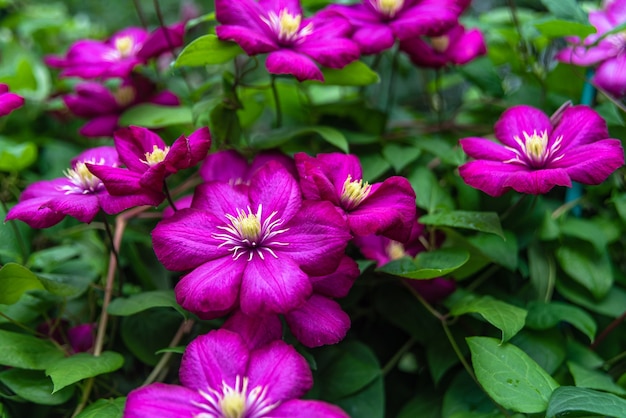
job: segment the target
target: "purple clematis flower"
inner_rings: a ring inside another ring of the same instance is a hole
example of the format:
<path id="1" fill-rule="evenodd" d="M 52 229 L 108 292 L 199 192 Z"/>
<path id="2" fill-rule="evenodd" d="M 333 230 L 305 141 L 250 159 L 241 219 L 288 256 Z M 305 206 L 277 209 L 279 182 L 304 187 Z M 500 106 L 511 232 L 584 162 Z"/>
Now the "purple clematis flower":
<path id="1" fill-rule="evenodd" d="M 7 84 L 0 84 L 0 116 L 4 116 L 7 115 L 24 104 L 24 99 L 20 96 L 14 93 L 10 93 Z"/>
<path id="2" fill-rule="evenodd" d="M 454 0 L 363 0 L 362 3 L 348 6 L 338 5 L 331 6 L 329 10 L 337 11 L 347 18 L 355 29 L 352 39 L 359 45 L 362 54 L 376 54 L 392 47 L 396 40 L 404 40 L 424 35 L 431 36 L 438 36 L 454 25 L 462 12 L 469 2 Z"/>
<path id="3" fill-rule="evenodd" d="M 49 320 L 40 324 L 37 328 L 38 333 L 46 335 L 57 343 L 67 347 L 67 351 L 72 354 L 91 351 L 94 344 L 94 331 L 96 327 L 96 323 L 89 323 L 70 326 L 69 320 L 64 319 L 59 320 Z"/>
<path id="4" fill-rule="evenodd" d="M 413 224 L 409 238 L 404 242 L 399 242 L 385 237 L 373 235 L 361 237 L 355 237 L 354 242 L 366 258 L 377 262 L 377 267 L 380 267 L 392 261 L 405 257 L 409 257 L 413 258 L 426 249 L 422 241 L 424 237 L 424 226 L 416 220 Z M 417 291 L 424 299 L 431 303 L 437 302 L 443 299 L 455 291 L 456 287 L 455 281 L 441 277 L 428 280 L 421 280 L 403 279 L 407 283 Z"/>
<path id="5" fill-rule="evenodd" d="M 70 47 L 65 57 L 53 56 L 45 57 L 45 63 L 51 67 L 61 69 L 60 77 L 67 77 L 74 76 L 86 79 L 101 78 L 128 77 L 135 67 L 146 62 L 150 59 L 183 44 L 184 32 L 184 24 L 179 23 L 165 28 L 160 28 L 151 33 L 141 28 L 132 27 L 121 30 L 105 41 L 89 40 L 79 40 Z"/>
<path id="6" fill-rule="evenodd" d="M 193 418 L 243 417 L 248 418 L 350 418 L 338 406 L 315 400 L 299 400 L 313 385 L 312 374 L 306 361 L 294 348 L 279 340 L 252 349 L 242 337 L 233 332 L 221 329 L 200 336 L 190 343 L 183 356 L 179 374 L 182 386 L 156 383 L 132 391 L 127 397 L 123 418 Z"/>
<path id="7" fill-rule="evenodd" d="M 108 214 L 115 214 L 132 207 L 145 204 L 142 196 L 131 195 L 122 197 L 118 196 L 111 196 L 106 190 L 101 180 L 88 170 L 87 165 L 107 167 L 113 167 L 119 164 L 117 151 L 112 147 L 100 147 L 87 150 L 81 154 L 72 161 L 72 167 L 65 172 L 66 177 L 52 180 L 39 181 L 28 186 L 20 196 L 20 201 L 7 213 L 6 220 L 19 219 L 34 228 L 46 228 L 58 223 L 67 215 L 72 216 L 82 222 L 88 223 L 92 221 L 101 209 Z"/>
<path id="8" fill-rule="evenodd" d="M 377 234 L 403 241 L 407 238 L 416 213 L 415 193 L 407 179 L 399 176 L 390 177 L 381 183 L 370 184 L 363 181 L 361 166 L 356 156 L 338 153 L 322 154 L 312 157 L 302 153 L 294 155 L 300 178 L 300 182 L 305 198 L 311 200 L 322 200 L 330 201 L 346 219 L 352 233 L 358 236 Z"/>
<path id="9" fill-rule="evenodd" d="M 358 46 L 348 38 L 352 29 L 349 23 L 338 14 L 331 12 L 321 12 L 310 18 L 303 18 L 302 9 L 299 0 L 241 0 L 237 1 L 223 0 L 215 0 L 216 19 L 222 24 L 216 28 L 217 36 L 223 40 L 231 40 L 237 42 L 248 55 L 269 54 L 266 61 L 266 69 L 273 74 L 291 74 L 299 80 L 323 80 L 323 74 L 314 62 L 332 68 L 341 68 L 349 63 L 358 59 L 360 55 Z"/>
<path id="10" fill-rule="evenodd" d="M 610 139 L 605 121 L 593 110 L 585 106 L 574 106 L 564 109 L 554 124 L 541 110 L 528 106 L 516 106 L 505 111 L 495 126 L 495 136 L 502 144 L 484 138 L 465 138 L 460 141 L 462 148 L 473 160 L 459 167 L 460 174 L 466 183 L 492 196 L 499 196 L 511 189 L 527 194 L 545 194 L 555 186 L 564 186 L 571 187 L 572 181 L 594 185 L 603 182 L 611 173 L 624 164 L 624 156 L 621 142 L 616 139 Z"/>
<path id="11" fill-rule="evenodd" d="M 582 66 L 598 65 L 592 80 L 597 86 L 618 97 L 626 97 L 626 38 L 626 34 L 622 31 L 606 36 L 605 34 L 626 22 L 626 0 L 616 0 L 607 3 L 604 10 L 590 11 L 589 16 L 589 21 L 596 28 L 597 32 L 586 37 L 582 42 L 577 38 L 568 39 L 575 44 L 562 50 L 556 55 L 556 59 L 562 62 Z"/>
<path id="12" fill-rule="evenodd" d="M 190 209 L 179 210 L 175 215 L 160 222 L 152 233 L 155 253 L 167 269 L 178 271 L 192 271 L 184 276 L 175 288 L 178 303 L 203 318 L 217 318 L 238 307 L 249 316 L 264 313 L 285 313 L 302 305 L 313 291 L 309 275 L 328 274 L 337 268 L 350 237 L 344 220 L 331 205 L 325 202 L 302 201 L 301 192 L 295 179 L 278 162 L 270 161 L 257 171 L 249 185 L 232 185 L 222 182 L 209 182 L 198 186 Z"/>
<path id="13" fill-rule="evenodd" d="M 260 153 L 249 163 L 246 158 L 234 150 L 226 150 L 209 154 L 203 162 L 199 170 L 200 176 L 206 181 L 220 181 L 229 182 L 232 184 L 248 184 L 256 171 L 266 163 L 270 161 L 276 161 L 282 165 L 295 177 L 297 173 L 293 159 L 279 152 L 265 151 Z"/>
<path id="14" fill-rule="evenodd" d="M 462 65 L 481 55 L 486 54 L 486 46 L 481 32 L 476 29 L 466 31 L 462 25 L 458 24 L 439 36 L 431 37 L 427 40 L 422 37 L 410 38 L 400 42 L 400 49 L 407 53 L 412 62 L 417 66 L 435 68 L 441 68 L 451 64 L 456 65 Z"/>
<path id="15" fill-rule="evenodd" d="M 109 193 L 118 196 L 130 195 L 136 193 L 145 194 L 150 200 L 147 204 L 157 205 L 165 198 L 162 192 L 165 178 L 178 171 L 195 165 L 205 157 L 210 147 L 211 137 L 208 128 L 200 128 L 187 137 L 183 135 L 173 142 L 171 146 L 166 146 L 163 140 L 156 134 L 145 128 L 132 126 L 127 128 L 116 131 L 114 135 L 115 146 L 126 169 L 88 164 L 89 170 L 102 180 Z"/>
<path id="16" fill-rule="evenodd" d="M 102 84 L 95 82 L 86 82 L 77 84 L 75 94 L 63 95 L 63 100 L 70 111 L 77 116 L 90 120 L 81 127 L 79 133 L 84 136 L 93 137 L 112 136 L 115 131 L 120 128 L 119 121 L 121 114 L 131 107 L 141 103 L 150 103 L 168 106 L 178 106 L 181 102 L 171 91 L 156 92 L 156 85 L 146 78 L 138 75 L 134 75 L 124 80 L 118 88 L 112 91 Z"/>

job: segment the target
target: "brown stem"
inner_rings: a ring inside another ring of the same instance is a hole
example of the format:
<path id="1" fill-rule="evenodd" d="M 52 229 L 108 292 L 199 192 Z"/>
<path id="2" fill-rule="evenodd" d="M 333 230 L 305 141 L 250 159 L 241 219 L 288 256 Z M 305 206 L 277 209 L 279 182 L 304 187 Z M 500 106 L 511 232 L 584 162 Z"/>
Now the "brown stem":
<path id="1" fill-rule="evenodd" d="M 626 318 L 626 310 L 625 312 L 609 324 L 598 336 L 590 346 L 590 350 L 595 350 L 602 341 L 623 322 Z"/>
<path id="2" fill-rule="evenodd" d="M 142 386 L 145 386 L 153 383 L 166 367 L 173 353 L 171 352 L 165 352 L 155 367 L 150 374 L 143 383 Z M 177 346 L 184 335 L 190 332 L 195 322 L 191 319 L 188 319 L 183 321 L 173 338 L 168 346 L 170 348 Z"/>

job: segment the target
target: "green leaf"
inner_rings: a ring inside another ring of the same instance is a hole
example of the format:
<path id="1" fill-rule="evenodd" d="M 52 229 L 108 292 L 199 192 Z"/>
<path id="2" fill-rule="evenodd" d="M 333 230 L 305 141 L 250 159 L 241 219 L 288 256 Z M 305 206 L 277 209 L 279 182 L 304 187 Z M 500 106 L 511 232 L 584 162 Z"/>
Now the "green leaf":
<path id="1" fill-rule="evenodd" d="M 59 405 L 64 403 L 70 399 L 75 391 L 73 387 L 56 392 L 53 392 L 53 384 L 49 377 L 45 376 L 42 371 L 36 370 L 10 369 L 0 373 L 0 381 L 10 389 L 17 395 L 27 401 L 44 405 Z"/>
<path id="2" fill-rule="evenodd" d="M 53 344 L 51 342 L 27 335 L 1 330 L 0 331 L 0 364 L 7 366 L 26 369 L 43 370 L 64 356 L 64 353 Z"/>
<path id="3" fill-rule="evenodd" d="M 626 411 L 626 400 L 612 394 L 584 388 L 568 386 L 563 386 L 556 389 L 551 396 L 546 413 L 546 417 L 550 418 L 567 417 L 581 417 L 593 414 L 600 416 L 616 417 L 620 418 L 624 417 L 624 411 Z"/>
<path id="4" fill-rule="evenodd" d="M 570 373 L 572 374 L 576 386 L 592 389 L 600 390 L 613 393 L 620 395 L 626 394 L 626 390 L 625 390 L 614 382 L 611 376 L 598 370 L 592 370 L 584 367 L 574 362 L 569 362 L 567 363 Z"/>
<path id="5" fill-rule="evenodd" d="M 250 139 L 250 146 L 261 149 L 273 148 L 283 144 L 299 136 L 313 134 L 317 134 L 330 144 L 345 152 L 349 152 L 349 145 L 347 140 L 343 134 L 337 129 L 327 126 L 311 126 L 307 127 L 289 127 L 277 129 L 262 135 L 258 135 Z"/>
<path id="6" fill-rule="evenodd" d="M 122 418 L 124 408 L 126 400 L 126 397 L 119 397 L 114 399 L 99 399 L 85 409 L 78 415 L 74 418 Z"/>
<path id="7" fill-rule="evenodd" d="M 481 253 L 495 263 L 505 267 L 512 271 L 516 270 L 518 263 L 518 252 L 517 237 L 513 233 L 506 231 L 504 243 L 500 237 L 490 234 L 478 234 L 467 238 L 467 241 L 477 249 Z"/>
<path id="8" fill-rule="evenodd" d="M 541 3 L 557 18 L 575 22 L 586 23 L 588 22 L 588 17 L 581 7 L 577 0 L 561 0 L 557 1 L 549 0 L 541 0 Z"/>
<path id="9" fill-rule="evenodd" d="M 119 316 L 129 316 L 148 309 L 158 307 L 172 307 L 184 316 L 186 315 L 186 311 L 183 310 L 177 302 L 173 290 L 156 290 L 154 291 L 149 291 L 133 295 L 127 298 L 117 298 L 112 301 L 107 310 L 109 314 Z"/>
<path id="10" fill-rule="evenodd" d="M 495 299 L 489 296 L 476 297 L 472 295 L 468 295 L 457 301 L 450 309 L 450 315 L 454 316 L 458 316 L 469 313 L 478 313 L 487 321 L 502 331 L 502 343 L 507 341 L 524 327 L 527 311 L 523 309 Z"/>
<path id="11" fill-rule="evenodd" d="M 505 239 L 497 213 L 493 212 L 482 212 L 462 211 L 458 211 L 442 212 L 426 215 L 419 218 L 420 222 L 427 225 L 441 226 L 445 226 L 468 229 L 495 234 Z"/>
<path id="12" fill-rule="evenodd" d="M 437 178 L 429 168 L 418 166 L 411 174 L 408 179 L 416 193 L 416 202 L 417 206 L 426 210 L 429 214 L 438 210 L 449 211 L 454 210 L 454 204 L 452 199 L 448 193 L 441 186 Z"/>
<path id="13" fill-rule="evenodd" d="M 26 268 L 18 264 L 12 263 L 6 263 L 0 270 L 0 304 L 10 305 L 17 302 L 25 292 L 35 289 L 44 289 L 44 287 L 39 280 L 36 275 Z"/>
<path id="14" fill-rule="evenodd" d="M 188 44 L 181 52 L 174 63 L 174 67 L 189 66 L 202 66 L 216 64 L 221 64 L 230 61 L 238 55 L 244 53 L 237 43 L 219 40 L 216 35 L 209 34 L 200 37 Z"/>
<path id="15" fill-rule="evenodd" d="M 613 283 L 613 277 L 610 260 L 606 250 L 599 253 L 592 248 L 580 245 L 576 247 L 563 246 L 559 247 L 556 253 L 557 259 L 562 268 L 570 277 L 590 291 L 595 298 L 600 299 L 604 297 L 611 288 Z"/>
<path id="16" fill-rule="evenodd" d="M 576 22 L 568 20 L 551 18 L 551 19 L 535 23 L 534 26 L 545 36 L 552 38 L 570 36 L 577 36 L 581 38 L 584 38 L 589 35 L 596 32 L 596 28 L 588 23 Z"/>
<path id="17" fill-rule="evenodd" d="M 182 106 L 166 106 L 147 103 L 135 106 L 126 111 L 121 115 L 119 123 L 122 126 L 137 125 L 148 128 L 159 128 L 174 125 L 179 125 L 183 124 L 187 125 L 193 123 L 193 113 L 191 108 Z"/>
<path id="18" fill-rule="evenodd" d="M 573 303 L 580 305 L 592 311 L 615 318 L 620 316 L 624 311 L 626 304 L 626 291 L 619 287 L 613 286 L 605 296 L 601 299 L 596 299 L 592 296 L 583 287 L 572 281 L 559 279 L 556 284 L 558 292 Z"/>
<path id="19" fill-rule="evenodd" d="M 0 171 L 11 172 L 19 172 L 32 165 L 37 159 L 37 146 L 31 142 L 23 142 L 17 143 L 5 138 L 0 137 Z"/>
<path id="20" fill-rule="evenodd" d="M 363 61 L 355 61 L 340 69 L 335 69 L 324 67 L 321 69 L 324 77 L 324 84 L 327 85 L 352 86 L 364 86 L 380 82 L 380 78 L 378 74 L 369 67 Z"/>
<path id="21" fill-rule="evenodd" d="M 525 328 L 509 341 L 519 348 L 535 361 L 548 373 L 551 375 L 556 372 L 566 359 L 566 340 L 562 333 L 551 330 L 540 331 L 527 329 Z"/>
<path id="22" fill-rule="evenodd" d="M 556 279 L 556 264 L 552 255 L 545 251 L 539 243 L 536 242 L 528 247 L 528 257 L 530 281 L 533 288 L 538 299 L 550 299 Z"/>
<path id="23" fill-rule="evenodd" d="M 571 217 L 565 220 L 560 226 L 560 232 L 565 235 L 575 237 L 588 242 L 592 244 L 598 252 L 602 252 L 605 249 L 612 237 L 607 236 L 602 229 L 602 225 L 598 219 L 590 220 Z"/>
<path id="24" fill-rule="evenodd" d="M 539 413 L 545 411 L 552 392 L 560 385 L 523 351 L 511 344 L 505 343 L 501 344 L 497 339 L 486 337 L 470 337 L 466 339 L 470 349 L 474 371 L 478 380 L 485 390 L 494 400 L 507 409 L 523 413 Z"/>
<path id="25" fill-rule="evenodd" d="M 87 378 L 93 377 L 101 374 L 113 372 L 121 367 L 124 362 L 123 356 L 118 353 L 110 351 L 105 351 L 99 357 L 88 353 L 79 353 L 59 360 L 53 364 L 46 368 L 46 375 L 50 376 L 54 385 L 54 393 L 72 384 Z"/>
<path id="26" fill-rule="evenodd" d="M 384 418 L 385 408 L 385 391 L 382 377 L 378 377 L 372 382 L 359 392 L 337 400 L 334 402 L 352 417 Z"/>
<path id="27" fill-rule="evenodd" d="M 179 313 L 169 308 L 154 308 L 142 311 L 132 315 L 123 317 L 121 323 L 121 334 L 123 342 L 136 358 L 142 362 L 152 366 L 156 365 L 162 356 L 155 354 L 158 350 L 168 347 L 171 340 L 180 326 L 182 320 Z"/>
<path id="28" fill-rule="evenodd" d="M 457 269 L 466 263 L 469 259 L 469 253 L 465 250 L 453 248 L 447 248 L 428 252 L 419 253 L 414 260 L 406 258 L 390 262 L 377 270 L 385 273 L 407 278 L 412 279 L 431 279 L 445 275 Z"/>
<path id="29" fill-rule="evenodd" d="M 407 146 L 394 143 L 386 144 L 382 151 L 383 156 L 387 159 L 397 173 L 420 156 L 421 150 L 412 146 Z"/>
<path id="30" fill-rule="evenodd" d="M 528 309 L 528 314 L 526 318 L 526 324 L 529 328 L 543 330 L 555 327 L 560 321 L 568 322 L 582 332 L 593 342 L 597 326 L 593 318 L 585 311 L 575 306 L 560 302 L 553 302 L 547 303 L 535 301 L 529 304 Z"/>
<path id="31" fill-rule="evenodd" d="M 441 418 L 441 400 L 433 393 L 420 393 L 413 398 L 406 404 L 404 406 L 396 418 L 414 418 L 418 417 L 423 418 Z"/>

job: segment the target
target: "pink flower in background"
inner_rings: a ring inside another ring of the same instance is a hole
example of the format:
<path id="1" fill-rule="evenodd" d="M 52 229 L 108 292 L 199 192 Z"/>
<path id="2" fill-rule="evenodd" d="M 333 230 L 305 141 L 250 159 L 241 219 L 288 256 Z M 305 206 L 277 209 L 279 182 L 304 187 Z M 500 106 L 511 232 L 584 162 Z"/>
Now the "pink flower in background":
<path id="1" fill-rule="evenodd" d="M 411 228 L 410 237 L 404 242 L 399 242 L 385 237 L 373 235 L 361 237 L 355 237 L 354 242 L 364 256 L 368 259 L 376 261 L 377 267 L 381 267 L 386 264 L 392 261 L 407 257 L 413 258 L 426 249 L 422 241 L 424 238 L 424 226 L 416 220 Z M 402 279 L 412 287 L 426 300 L 431 303 L 438 302 L 452 293 L 456 288 L 455 281 L 440 277 L 432 279 L 426 280 Z"/>
<path id="2" fill-rule="evenodd" d="M 486 54 L 486 46 L 481 32 L 476 29 L 466 31 L 462 25 L 458 24 L 439 36 L 426 38 L 422 37 L 410 38 L 400 42 L 400 49 L 408 54 L 410 59 L 415 65 L 423 67 L 440 68 L 450 65 L 462 65 L 472 60 L 481 55 Z"/>
<path id="3" fill-rule="evenodd" d="M 160 222 L 152 233 L 155 253 L 167 269 L 178 271 L 191 271 L 182 278 L 175 288 L 178 303 L 203 318 L 216 318 L 238 307 L 249 316 L 264 313 L 285 313 L 302 305 L 311 294 L 312 286 L 309 276 L 329 274 L 337 268 L 350 237 L 344 220 L 331 205 L 325 202 L 302 201 L 301 192 L 296 181 L 283 166 L 272 160 L 258 170 L 247 185 L 231 185 L 224 182 L 210 182 L 198 186 L 190 209 L 185 209 Z"/>
<path id="4" fill-rule="evenodd" d="M 95 82 L 86 82 L 78 84 L 75 88 L 75 93 L 63 96 L 63 100 L 70 111 L 75 115 L 90 120 L 80 128 L 79 133 L 84 136 L 91 137 L 112 136 L 115 131 L 120 128 L 119 123 L 120 116 L 128 109 L 140 103 L 150 103 L 168 106 L 177 106 L 181 103 L 172 92 L 166 90 L 161 92 L 156 92 L 156 85 L 146 78 L 138 75 L 132 75 L 124 80 L 118 88 L 111 91 L 102 84 Z"/>
<path id="5" fill-rule="evenodd" d="M 596 28 L 597 32 L 586 37 L 582 42 L 577 38 L 568 39 L 574 44 L 562 50 L 556 55 L 556 59 L 562 62 L 582 66 L 598 65 L 591 81 L 599 87 L 618 97 L 626 97 L 626 34 L 622 31 L 606 36 L 605 34 L 626 22 L 626 0 L 616 0 L 606 3 L 604 10 L 590 11 L 589 16 L 589 21 Z"/>
<path id="6" fill-rule="evenodd" d="M 0 116 L 4 116 L 7 115 L 24 104 L 24 99 L 20 96 L 14 93 L 10 93 L 7 84 L 0 84 Z"/>
<path id="7" fill-rule="evenodd" d="M 304 18 L 299 0 L 241 0 L 237 1 L 223 0 L 215 0 L 216 19 L 221 23 L 216 28 L 217 36 L 223 40 L 231 40 L 237 42 L 248 55 L 267 54 L 266 67 L 271 74 L 291 74 L 299 80 L 323 80 L 323 75 L 316 63 L 332 68 L 341 68 L 360 57 L 359 49 L 355 43 L 348 38 L 352 27 L 343 17 L 331 12 L 322 12 L 310 18 Z"/>
<path id="8" fill-rule="evenodd" d="M 572 181 L 593 185 L 603 182 L 611 173 L 624 164 L 624 156 L 621 142 L 616 139 L 610 139 L 605 121 L 593 110 L 585 106 L 573 106 L 563 110 L 556 122 L 552 123 L 549 117 L 540 110 L 529 106 L 516 106 L 506 110 L 495 125 L 495 137 L 500 143 L 482 138 L 461 138 L 460 143 L 466 154 L 475 159 L 459 167 L 459 173 L 466 183 L 492 196 L 499 196 L 511 189 L 522 193 L 535 194 L 545 194 L 555 186 L 564 186 L 571 187 Z"/>
<path id="9" fill-rule="evenodd" d="M 380 183 L 369 184 L 363 180 L 360 162 L 356 156 L 337 153 L 322 154 L 312 157 L 302 153 L 298 153 L 294 156 L 299 174 L 301 188 L 306 199 L 327 201 L 331 202 L 346 219 L 352 233 L 357 236 L 377 234 L 404 241 L 409 234 L 411 223 L 415 218 L 416 211 L 415 200 L 415 193 L 407 179 L 399 176 L 393 176 Z"/>
<path id="10" fill-rule="evenodd" d="M 62 345 L 66 345 L 70 354 L 84 352 L 88 352 L 92 350 L 94 343 L 94 332 L 97 325 L 93 323 L 81 324 L 69 327 L 69 321 L 63 319 L 54 321 L 50 320 L 40 324 L 37 328 L 38 333 L 47 335 L 49 338 Z"/>
<path id="11" fill-rule="evenodd" d="M 432 36 L 438 36 L 454 25 L 462 12 L 469 2 L 453 0 L 363 0 L 362 3 L 347 6 L 341 5 L 333 5 L 329 9 L 340 13 L 347 18 L 355 29 L 352 39 L 359 45 L 362 54 L 376 54 L 392 47 L 396 40 L 403 40 L 423 35 Z"/>
<path id="12" fill-rule="evenodd" d="M 222 329 L 200 336 L 190 343 L 183 356 L 179 374 L 182 386 L 156 383 L 132 391 L 127 397 L 123 418 L 241 417 L 250 418 L 347 418 L 350 417 L 337 406 L 320 401 L 299 399 L 313 386 L 312 375 L 307 362 L 294 348 L 279 340 L 260 346 L 252 345 L 238 334 Z"/>
<path id="13" fill-rule="evenodd" d="M 188 136 L 181 136 L 169 146 L 156 134 L 146 128 L 132 126 L 127 128 L 116 131 L 114 135 L 115 145 L 121 161 L 127 168 L 121 168 L 98 165 L 87 164 L 88 168 L 103 182 L 109 193 L 118 196 L 137 194 L 145 194 L 148 199 L 146 204 L 157 205 L 165 198 L 162 192 L 165 178 L 178 171 L 195 165 L 205 157 L 210 147 L 211 137 L 208 128 L 200 128 Z"/>
<path id="14" fill-rule="evenodd" d="M 71 168 L 65 172 L 66 177 L 52 180 L 45 180 L 33 183 L 24 190 L 18 203 L 7 213 L 6 220 L 19 219 L 34 228 L 46 228 L 58 223 L 67 215 L 72 216 L 82 222 L 88 223 L 92 221 L 101 209 L 108 214 L 115 214 L 131 207 L 143 205 L 143 197 L 134 195 L 126 196 L 111 196 L 106 190 L 101 180 L 88 170 L 87 165 L 113 167 L 120 164 L 117 152 L 114 147 L 100 147 L 87 150 L 73 160 Z"/>
<path id="15" fill-rule="evenodd" d="M 45 57 L 46 64 L 53 68 L 61 69 L 60 77 L 80 77 L 86 79 L 119 77 L 124 78 L 128 77 L 135 67 L 165 52 L 182 45 L 184 41 L 184 24 L 180 23 L 164 28 L 160 28 L 151 33 L 141 28 L 132 27 L 121 30 L 105 41 L 92 40 L 88 39 L 75 42 L 69 49 L 64 57 L 56 56 L 49 56 Z"/>

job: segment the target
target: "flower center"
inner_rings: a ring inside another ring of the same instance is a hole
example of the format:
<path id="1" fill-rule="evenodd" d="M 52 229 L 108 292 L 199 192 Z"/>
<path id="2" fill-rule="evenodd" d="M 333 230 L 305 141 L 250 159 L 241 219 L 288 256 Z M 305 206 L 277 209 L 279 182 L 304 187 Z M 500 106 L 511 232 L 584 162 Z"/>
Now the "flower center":
<path id="1" fill-rule="evenodd" d="M 620 55 L 626 52 L 626 32 L 619 32 L 614 34 L 606 36 L 606 41 L 608 41 L 612 46 L 616 55 Z"/>
<path id="2" fill-rule="evenodd" d="M 77 163 L 73 169 L 65 169 L 64 174 L 72 184 L 72 185 L 61 186 L 58 190 L 65 191 L 65 194 L 84 194 L 95 193 L 103 187 L 102 181 L 90 172 L 85 163 L 89 163 L 97 165 L 103 165 L 105 162 L 103 158 L 98 161 L 92 160 L 81 161 Z"/>
<path id="3" fill-rule="evenodd" d="M 164 161 L 171 147 L 166 147 L 162 149 L 157 146 L 158 145 L 153 145 L 153 149 L 152 152 L 145 152 L 145 160 L 140 160 L 144 163 L 150 166 L 153 166 L 159 163 Z"/>
<path id="4" fill-rule="evenodd" d="M 393 18 L 400 10 L 404 4 L 404 0 L 372 0 L 373 7 L 386 17 Z"/>
<path id="5" fill-rule="evenodd" d="M 406 256 L 407 256 L 405 249 L 403 244 L 392 239 L 386 247 L 386 252 L 388 256 L 391 260 L 397 260 Z"/>
<path id="6" fill-rule="evenodd" d="M 515 158 L 503 162 L 506 163 L 519 163 L 536 168 L 541 168 L 548 162 L 554 162 L 564 158 L 563 154 L 555 158 L 553 157 L 559 149 L 562 141 L 562 136 L 559 136 L 552 145 L 548 145 L 549 141 L 547 131 L 542 131 L 539 135 L 535 129 L 531 136 L 525 131 L 522 132 L 524 139 L 523 141 L 517 134 L 513 138 L 520 148 L 505 147 L 516 154 Z"/>
<path id="7" fill-rule="evenodd" d="M 192 401 L 192 404 L 206 412 L 195 415 L 195 418 L 261 418 L 265 416 L 279 405 L 279 402 L 271 403 L 267 396 L 267 387 L 257 386 L 251 390 L 248 390 L 249 381 L 247 377 L 242 377 L 237 374 L 234 388 L 222 381 L 222 390 L 220 391 L 209 388 L 208 392 L 199 389 L 199 394 L 207 401 L 202 403 Z"/>
<path id="8" fill-rule="evenodd" d="M 115 39 L 114 44 L 115 48 L 119 53 L 122 58 L 125 58 L 130 56 L 132 52 L 134 46 L 133 39 L 128 36 L 123 36 Z"/>
<path id="9" fill-rule="evenodd" d="M 372 186 L 367 182 L 364 183 L 362 179 L 353 181 L 351 175 L 348 175 L 343 185 L 340 201 L 345 210 L 350 210 L 355 208 L 369 195 Z"/>
<path id="10" fill-rule="evenodd" d="M 430 38 L 430 43 L 434 50 L 440 53 L 441 53 L 445 52 L 448 48 L 450 41 L 449 37 L 445 35 L 441 35 L 443 36 L 434 37 Z"/>
<path id="11" fill-rule="evenodd" d="M 277 16 L 276 12 L 270 11 L 267 18 L 262 16 L 260 17 L 278 37 L 279 41 L 286 43 L 293 43 L 302 39 L 313 32 L 313 24 L 311 23 L 301 29 L 302 16 L 298 14 L 293 16 L 287 9 L 282 9 Z"/>
<path id="12" fill-rule="evenodd" d="M 126 107 L 130 105 L 135 99 L 135 89 L 130 86 L 123 86 L 118 89 L 112 93 L 117 103 L 120 107 Z"/>
<path id="13" fill-rule="evenodd" d="M 271 254 L 274 258 L 278 258 L 272 247 L 279 246 L 286 246 L 290 243 L 275 241 L 274 238 L 278 235 L 287 231 L 290 228 L 280 229 L 276 229 L 284 223 L 282 219 L 273 219 L 277 212 L 272 212 L 262 223 L 262 206 L 260 203 L 256 213 L 252 213 L 250 206 L 247 213 L 243 210 L 237 208 L 237 217 L 226 214 L 229 224 L 216 227 L 225 233 L 212 234 L 213 238 L 223 241 L 217 248 L 228 246 L 228 251 L 233 253 L 233 259 L 236 260 L 244 254 L 248 254 L 248 261 L 251 261 L 255 253 L 264 261 L 264 252 Z"/>

